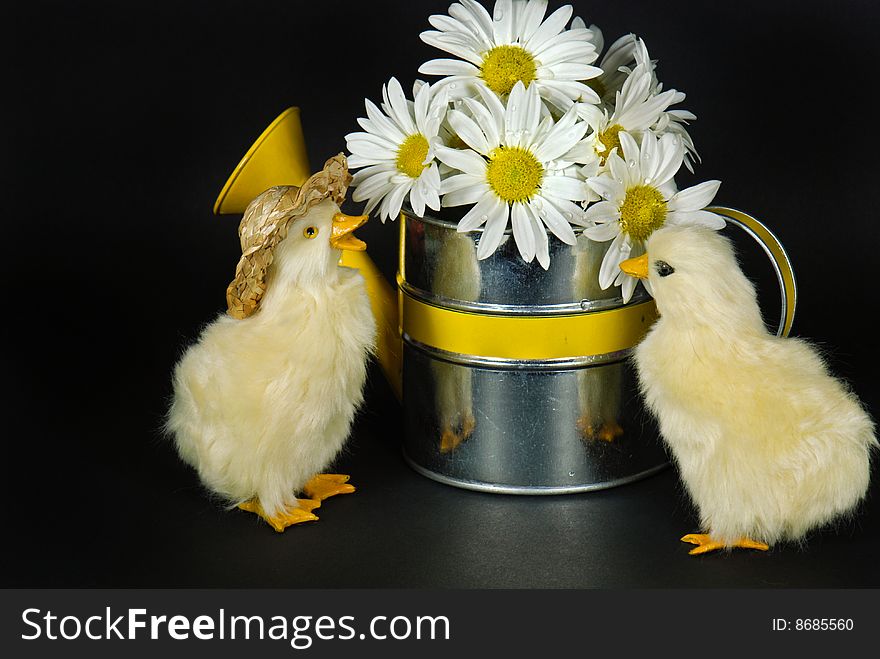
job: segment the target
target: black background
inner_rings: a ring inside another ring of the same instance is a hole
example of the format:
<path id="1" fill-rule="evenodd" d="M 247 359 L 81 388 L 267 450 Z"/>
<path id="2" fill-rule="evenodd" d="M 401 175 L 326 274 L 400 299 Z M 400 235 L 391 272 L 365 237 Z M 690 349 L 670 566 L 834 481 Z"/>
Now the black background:
<path id="1" fill-rule="evenodd" d="M 583 496 L 523 498 L 480 494 L 442 486 L 412 473 L 401 460 L 399 411 L 384 382 L 375 373 L 351 443 L 338 468 L 353 475 L 359 493 L 325 503 L 320 522 L 276 534 L 249 514 L 226 511 L 210 500 L 159 433 L 174 363 L 205 322 L 224 309 L 224 292 L 238 258 L 237 217 L 214 217 L 211 204 L 230 171 L 256 136 L 284 107 L 300 105 L 313 169 L 343 148 L 367 97 L 379 99 L 381 84 L 393 74 L 409 87 L 421 62 L 442 55 L 418 40 L 430 13 L 445 13 L 448 2 L 288 2 L 28 2 L 4 11 L 3 190 L 3 288 L 7 391 L 4 397 L 4 586 L 571 587 L 691 587 L 880 586 L 880 508 L 877 480 L 858 518 L 811 536 L 805 546 L 692 558 L 677 538 L 697 525 L 673 469 L 636 484 Z M 849 380 L 875 417 L 880 406 L 876 336 L 878 207 L 877 70 L 880 59 L 878 11 L 869 0 L 721 3 L 578 0 L 575 12 L 602 27 L 609 42 L 628 30 L 644 36 L 664 83 L 689 93 L 685 106 L 700 117 L 691 130 L 705 163 L 679 184 L 717 178 L 724 182 L 716 202 L 745 209 L 765 221 L 785 243 L 797 272 L 800 296 L 793 334 L 817 341 L 836 373 Z M 359 232 L 384 271 L 393 272 L 396 228 L 374 221 Z M 756 248 L 743 247 L 746 270 L 757 278 L 772 321 L 778 293 Z"/>

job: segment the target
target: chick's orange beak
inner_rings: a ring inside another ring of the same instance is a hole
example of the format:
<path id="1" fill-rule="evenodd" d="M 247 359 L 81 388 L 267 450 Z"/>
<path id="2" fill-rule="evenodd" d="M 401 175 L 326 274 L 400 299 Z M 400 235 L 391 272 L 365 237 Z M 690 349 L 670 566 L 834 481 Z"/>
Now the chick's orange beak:
<path id="1" fill-rule="evenodd" d="M 369 215 L 355 216 L 351 216 L 341 213 L 337 213 L 333 216 L 331 237 L 329 241 L 331 246 L 337 249 L 343 250 L 362 251 L 366 250 L 366 243 L 354 236 L 352 232 L 367 222 Z"/>
<path id="2" fill-rule="evenodd" d="M 618 265 L 622 271 L 628 275 L 641 279 L 646 279 L 648 276 L 648 267 L 649 263 L 647 253 L 638 257 L 625 260 Z"/>

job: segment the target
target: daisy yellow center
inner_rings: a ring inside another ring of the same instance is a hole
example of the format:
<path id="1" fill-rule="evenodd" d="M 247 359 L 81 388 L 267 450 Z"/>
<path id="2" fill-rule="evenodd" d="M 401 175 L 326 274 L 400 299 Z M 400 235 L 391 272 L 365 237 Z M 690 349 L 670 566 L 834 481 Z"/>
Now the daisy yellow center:
<path id="1" fill-rule="evenodd" d="M 418 178 L 424 169 L 429 150 L 429 142 L 420 132 L 407 136 L 397 151 L 396 165 L 398 170 L 404 174 L 412 178 Z"/>
<path id="2" fill-rule="evenodd" d="M 518 147 L 500 147 L 491 154 L 486 173 L 487 181 L 494 193 L 501 199 L 509 203 L 524 202 L 529 200 L 538 190 L 543 177 L 544 171 L 543 167 L 536 157 L 528 150 Z"/>
<path id="3" fill-rule="evenodd" d="M 487 52 L 483 59 L 480 75 L 490 89 L 500 95 L 508 95 L 516 83 L 521 80 L 526 88 L 536 77 L 536 64 L 534 58 L 524 49 L 515 45 L 501 45 L 493 48 Z"/>
<path id="4" fill-rule="evenodd" d="M 625 199 L 620 209 L 620 229 L 635 240 L 645 240 L 657 229 L 661 227 L 665 221 L 667 214 L 667 205 L 661 194 L 656 188 L 646 185 L 638 185 L 627 190 Z"/>
<path id="5" fill-rule="evenodd" d="M 604 165 L 605 161 L 615 147 L 618 148 L 618 154 L 620 154 L 621 145 L 619 135 L 620 132 L 624 130 L 623 126 L 618 124 L 614 124 L 603 131 L 599 134 L 598 138 L 603 148 L 596 150 L 601 159 L 601 164 Z"/>

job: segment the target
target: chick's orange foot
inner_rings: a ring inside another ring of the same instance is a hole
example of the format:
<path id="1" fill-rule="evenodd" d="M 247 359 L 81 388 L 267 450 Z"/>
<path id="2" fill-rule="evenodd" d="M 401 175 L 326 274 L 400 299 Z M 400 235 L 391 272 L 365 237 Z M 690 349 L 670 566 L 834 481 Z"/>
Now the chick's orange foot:
<path id="1" fill-rule="evenodd" d="M 319 502 L 332 496 L 343 494 L 353 493 L 355 490 L 354 486 L 348 483 L 350 476 L 341 474 L 317 474 L 304 485 L 303 489 L 304 493 L 314 500 Z"/>
<path id="2" fill-rule="evenodd" d="M 298 505 L 294 507 L 290 507 L 281 512 L 274 515 L 268 515 L 257 498 L 238 505 L 240 509 L 256 514 L 267 522 L 278 532 L 282 532 L 290 525 L 311 521 L 318 521 L 318 517 L 311 512 L 320 506 L 320 501 L 311 499 L 297 499 Z"/>
<path id="3" fill-rule="evenodd" d="M 698 545 L 688 553 L 691 555 L 698 555 L 722 549 L 734 547 L 764 551 L 768 550 L 769 546 L 764 543 L 746 538 L 742 538 L 734 543 L 728 544 L 715 540 L 709 534 L 688 534 L 680 538 L 682 542 Z"/>

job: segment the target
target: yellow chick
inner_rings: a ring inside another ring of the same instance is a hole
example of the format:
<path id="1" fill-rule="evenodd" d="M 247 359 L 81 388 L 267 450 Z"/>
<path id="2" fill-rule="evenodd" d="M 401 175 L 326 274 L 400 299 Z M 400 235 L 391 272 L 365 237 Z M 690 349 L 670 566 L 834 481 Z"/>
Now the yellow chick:
<path id="1" fill-rule="evenodd" d="M 339 210 L 351 178 L 342 154 L 327 161 L 324 170 L 312 176 L 301 188 L 286 185 L 268 189 L 249 204 L 240 225 L 242 257 L 226 295 L 230 310 L 206 327 L 198 341 L 187 350 L 174 371 L 174 396 L 167 420 L 167 430 L 173 434 L 181 458 L 195 468 L 205 486 L 231 503 L 261 516 L 279 532 L 291 524 L 318 519 L 312 512 L 328 496 L 355 491 L 344 475 L 320 474 L 333 460 L 347 439 L 356 408 L 360 405 L 366 374 L 366 361 L 374 343 L 375 325 L 363 279 L 357 271 L 338 265 L 342 249 L 364 250 L 365 244 L 350 233 L 368 218 L 345 216 Z M 304 492 L 310 499 L 296 499 L 297 492 Z"/>
<path id="2" fill-rule="evenodd" d="M 690 553 L 696 555 L 721 548 L 742 547 L 764 550 L 780 540 L 801 540 L 806 533 L 852 511 L 864 496 L 869 484 L 871 450 L 877 446 L 873 424 L 853 393 L 829 374 L 817 352 L 802 340 L 770 336 L 763 324 L 754 288 L 739 268 L 730 242 L 713 230 L 670 226 L 656 231 L 647 242 L 647 254 L 620 264 L 625 273 L 647 280 L 661 316 L 634 352 L 641 389 L 680 470 L 682 480 L 697 507 L 705 533 L 685 535 L 682 541 L 698 545 Z"/>

